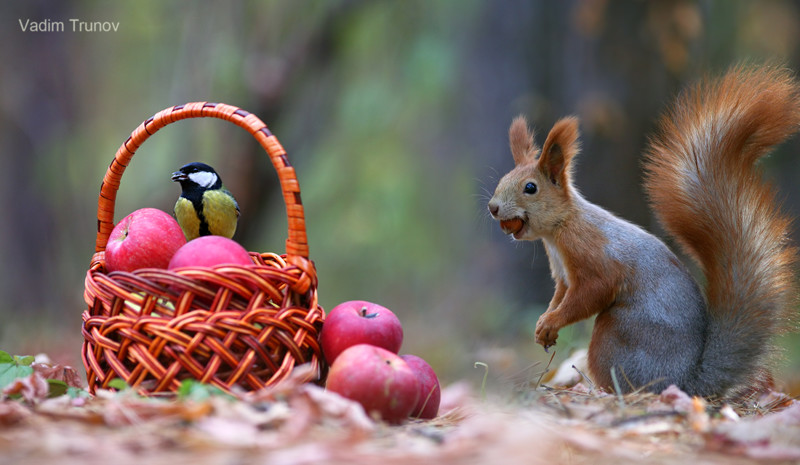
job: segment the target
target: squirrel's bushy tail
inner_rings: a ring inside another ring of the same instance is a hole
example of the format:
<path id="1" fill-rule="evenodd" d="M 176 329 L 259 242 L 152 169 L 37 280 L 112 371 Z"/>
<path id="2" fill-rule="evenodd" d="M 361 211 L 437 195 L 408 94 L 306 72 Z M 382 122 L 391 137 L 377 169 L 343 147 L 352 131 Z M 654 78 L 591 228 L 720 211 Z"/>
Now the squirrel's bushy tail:
<path id="1" fill-rule="evenodd" d="M 755 163 L 775 145 L 783 141 L 800 128 L 800 86 L 788 70 L 774 67 L 736 67 L 719 79 L 705 81 L 681 94 L 672 109 L 660 120 L 660 130 L 652 141 L 645 160 L 646 179 L 645 186 L 654 210 L 664 228 L 699 265 L 705 276 L 709 323 L 703 358 L 698 369 L 696 385 L 687 388 L 700 395 L 716 392 L 729 392 L 756 381 L 773 351 L 772 337 L 790 327 L 795 318 L 797 297 L 793 266 L 796 260 L 796 249 L 788 243 L 790 219 L 781 213 L 772 187 L 765 184 Z"/>

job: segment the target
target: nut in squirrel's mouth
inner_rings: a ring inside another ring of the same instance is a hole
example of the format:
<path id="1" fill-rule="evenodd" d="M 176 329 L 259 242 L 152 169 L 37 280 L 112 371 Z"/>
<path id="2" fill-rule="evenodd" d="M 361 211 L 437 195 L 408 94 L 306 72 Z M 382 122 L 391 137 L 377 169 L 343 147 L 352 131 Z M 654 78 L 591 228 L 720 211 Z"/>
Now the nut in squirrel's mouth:
<path id="1" fill-rule="evenodd" d="M 508 235 L 513 235 L 514 239 L 519 239 L 519 234 L 524 229 L 525 223 L 523 219 L 519 217 L 500 221 L 500 226 L 504 233 Z"/>

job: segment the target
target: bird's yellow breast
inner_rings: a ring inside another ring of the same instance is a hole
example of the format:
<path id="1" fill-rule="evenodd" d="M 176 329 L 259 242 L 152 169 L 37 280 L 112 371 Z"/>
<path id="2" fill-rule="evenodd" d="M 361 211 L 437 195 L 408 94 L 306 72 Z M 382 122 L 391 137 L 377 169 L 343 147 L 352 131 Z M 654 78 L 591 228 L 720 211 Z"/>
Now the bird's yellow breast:
<path id="1" fill-rule="evenodd" d="M 174 212 L 177 220 L 183 231 L 187 241 L 199 237 L 200 221 L 196 213 L 191 201 L 183 197 L 179 197 L 174 208 Z"/>
<path id="2" fill-rule="evenodd" d="M 183 196 L 179 197 L 174 208 L 175 215 L 188 241 L 207 234 L 217 235 L 232 238 L 236 230 L 239 213 L 238 206 L 234 198 L 223 189 L 204 190 L 200 204 L 195 203 Z M 196 205 L 200 205 L 200 212 L 195 209 Z"/>
<path id="3" fill-rule="evenodd" d="M 205 191 L 202 199 L 203 211 L 210 233 L 216 235 L 232 238 L 236 230 L 239 213 L 236 203 L 231 195 L 221 189 Z"/>

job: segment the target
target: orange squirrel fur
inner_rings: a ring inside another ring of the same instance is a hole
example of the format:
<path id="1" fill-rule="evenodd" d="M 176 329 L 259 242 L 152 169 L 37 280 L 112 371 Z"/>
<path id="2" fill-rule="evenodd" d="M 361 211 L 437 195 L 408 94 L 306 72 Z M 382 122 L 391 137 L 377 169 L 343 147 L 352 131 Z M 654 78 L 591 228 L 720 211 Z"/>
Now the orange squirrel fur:
<path id="1" fill-rule="evenodd" d="M 645 188 L 657 218 L 690 257 L 698 263 L 707 283 L 703 292 L 679 259 L 657 237 L 585 200 L 571 183 L 572 161 L 579 151 L 577 117 L 563 118 L 554 125 L 540 150 L 523 117 L 515 118 L 508 133 L 515 167 L 500 180 L 489 205 L 490 213 L 515 240 L 543 240 L 556 289 L 546 312 L 540 318 L 535 329 L 535 340 L 546 348 L 555 344 L 560 328 L 596 315 L 588 356 L 590 377 L 601 387 L 613 390 L 615 372 L 618 387 L 625 391 L 642 387 L 657 392 L 674 383 L 691 395 L 714 396 L 734 395 L 758 386 L 770 375 L 766 367 L 774 350 L 773 337 L 789 328 L 796 317 L 797 291 L 793 276 L 797 250 L 787 242 L 791 220 L 779 211 L 773 188 L 763 182 L 756 161 L 800 128 L 800 85 L 788 70 L 774 67 L 736 67 L 720 78 L 707 80 L 685 90 L 662 118 L 645 156 Z"/>

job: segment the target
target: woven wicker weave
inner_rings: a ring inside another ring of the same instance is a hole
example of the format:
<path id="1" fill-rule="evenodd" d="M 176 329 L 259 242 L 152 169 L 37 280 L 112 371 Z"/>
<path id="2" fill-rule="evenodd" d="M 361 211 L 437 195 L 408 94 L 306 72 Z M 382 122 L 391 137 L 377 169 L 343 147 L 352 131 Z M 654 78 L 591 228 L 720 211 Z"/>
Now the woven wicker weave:
<path id="1" fill-rule="evenodd" d="M 318 306 L 316 270 L 309 259 L 304 216 L 297 179 L 283 148 L 259 118 L 234 106 L 203 102 L 197 102 L 165 109 L 141 124 L 119 149 L 103 180 L 98 203 L 98 227 L 95 252 L 86 276 L 84 297 L 88 307 L 83 314 L 83 360 L 91 393 L 108 386 L 117 377 L 144 394 L 175 391 L 183 379 L 191 378 L 214 385 L 226 391 L 235 389 L 256 390 L 285 378 L 297 365 L 309 363 L 313 369 L 308 371 L 318 379 L 325 370 L 318 339 L 325 312 Z M 223 265 L 211 268 L 199 267 L 175 270 L 143 269 L 132 272 L 107 272 L 104 251 L 114 224 L 115 199 L 123 172 L 136 151 L 147 138 L 166 125 L 184 118 L 213 117 L 231 122 L 247 130 L 264 148 L 278 174 L 288 217 L 288 236 L 285 255 L 250 252 L 255 266 Z"/>

